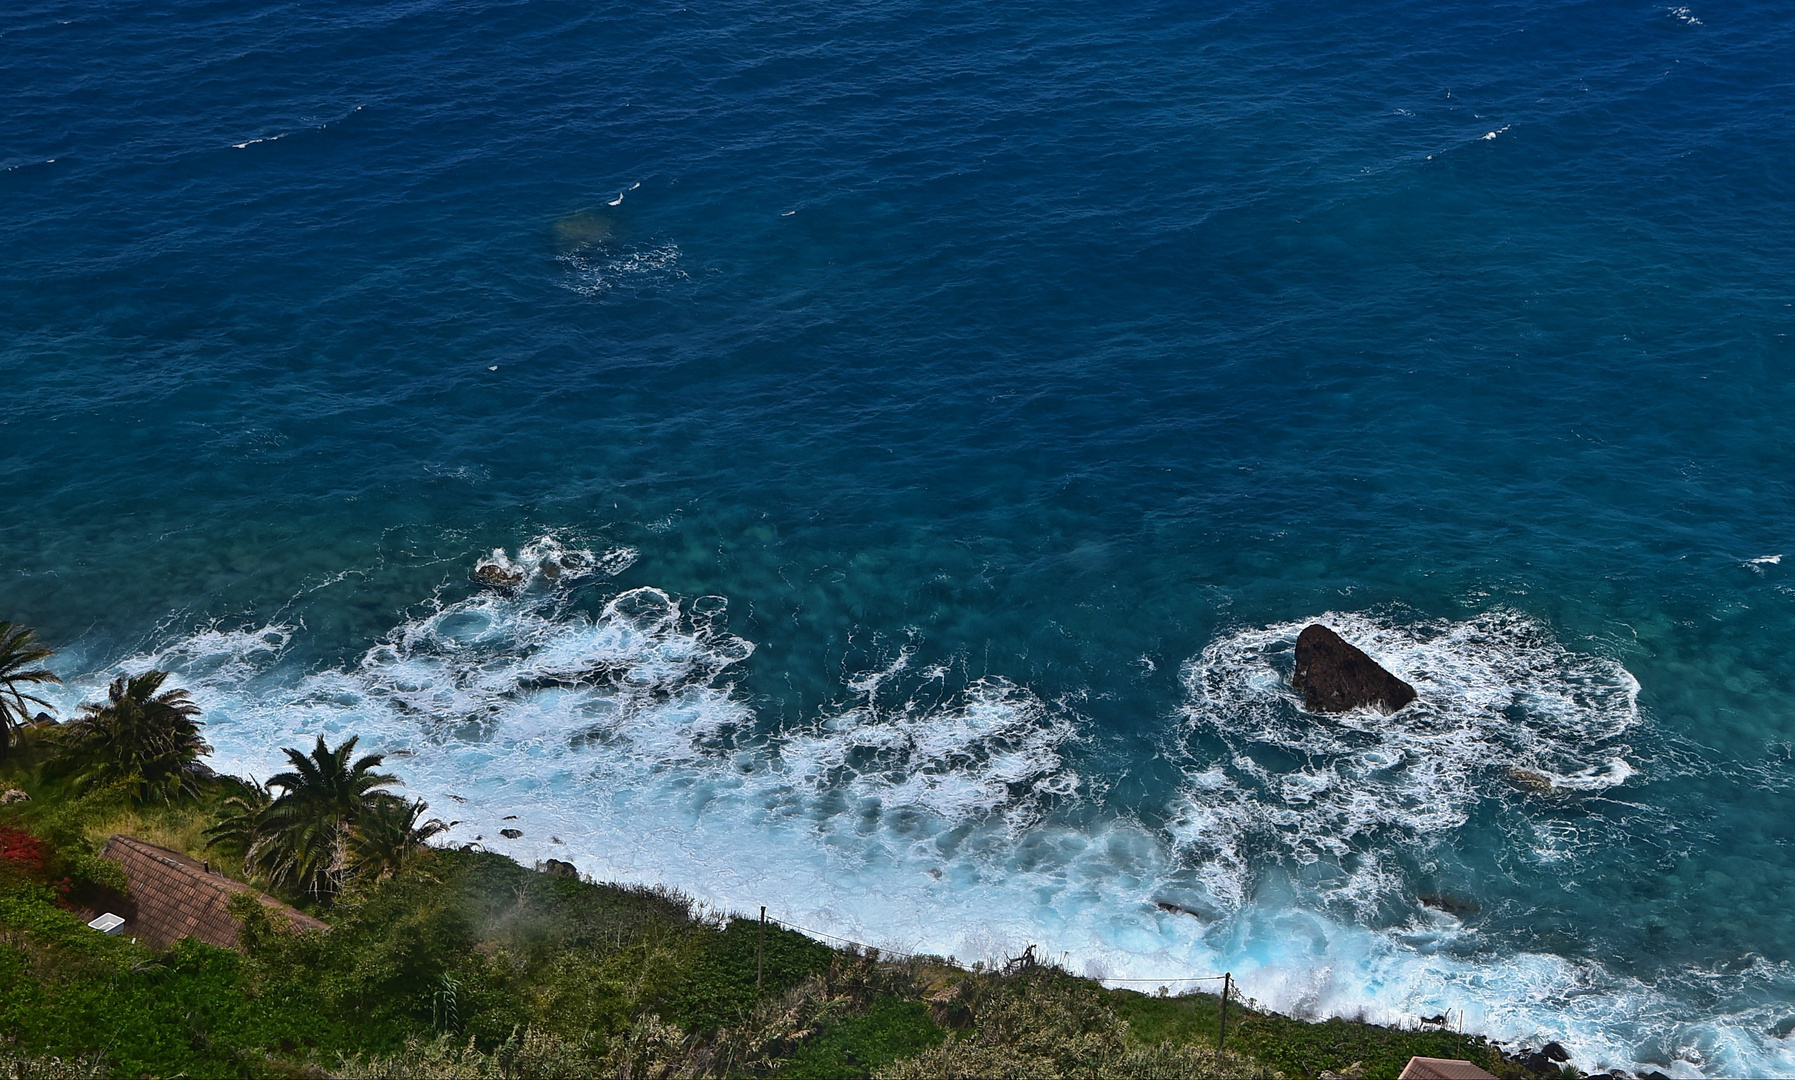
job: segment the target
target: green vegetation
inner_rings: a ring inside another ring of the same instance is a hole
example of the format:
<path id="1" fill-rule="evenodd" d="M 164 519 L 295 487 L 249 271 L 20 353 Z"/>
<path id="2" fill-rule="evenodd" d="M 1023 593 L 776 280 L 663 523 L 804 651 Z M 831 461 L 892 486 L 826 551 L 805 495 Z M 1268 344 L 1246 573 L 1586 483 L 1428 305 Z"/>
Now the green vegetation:
<path id="1" fill-rule="evenodd" d="M 209 748 L 200 735 L 199 710 L 184 689 L 159 692 L 168 675 L 152 670 L 135 676 L 121 676 L 110 683 L 107 703 L 83 706 L 83 716 L 60 731 L 58 765 L 73 773 L 78 787 L 116 787 L 138 802 L 167 801 L 196 792 L 194 764 Z"/>
<path id="2" fill-rule="evenodd" d="M 231 798 L 227 813 L 207 831 L 209 844 L 239 853 L 246 870 L 259 874 L 273 885 L 294 888 L 318 900 L 335 895 L 347 879 L 357 876 L 379 878 L 395 873 L 409 856 L 423 850 L 427 839 L 446 828 L 440 821 L 419 821 L 428 806 L 420 800 L 409 802 L 383 789 L 400 783 L 397 777 L 377 771 L 384 756 L 372 753 L 350 763 L 358 739 L 352 736 L 332 751 L 320 735 L 310 756 L 290 747 L 283 750 L 294 768 L 270 778 L 266 787 L 282 789 L 279 798 L 273 798 L 259 785 Z"/>
<path id="3" fill-rule="evenodd" d="M 1366 1077 L 1397 1076 L 1412 1055 L 1469 1060 L 1500 1076 L 1528 1076 L 1513 1064 L 1502 1061 L 1485 1038 L 1438 1029 L 1406 1030 L 1337 1019 L 1320 1022 L 1304 1021 L 1249 1007 L 1231 998 L 1228 1008 L 1226 1046 L 1290 1077 L 1312 1077 L 1325 1070 L 1340 1072 L 1354 1071 Z M 1117 1002 L 1117 1013 L 1143 1041 L 1183 1042 L 1214 1039 L 1221 1023 L 1219 995 L 1194 994 L 1167 998 L 1127 995 Z"/>
<path id="4" fill-rule="evenodd" d="M 0 760 L 7 759 L 20 732 L 33 721 L 31 706 L 49 707 L 44 700 L 24 691 L 23 687 L 60 682 L 59 678 L 39 665 L 53 653 L 34 641 L 34 631 L 0 621 Z"/>
<path id="5" fill-rule="evenodd" d="M 1411 1053 L 1470 1058 L 1501 1074 L 1520 1075 L 1481 1038 L 1344 1023 L 1309 1024 L 1230 1003 L 1226 1053 L 1216 1049 L 1220 1000 L 1210 995 L 1155 997 L 1110 989 L 1025 958 L 1003 973 L 827 946 L 777 926 L 700 911 L 682 894 L 537 871 L 488 852 L 427 847 L 441 823 L 424 820 L 425 804 L 395 796 L 379 755 L 354 756 L 355 741 L 285 751 L 293 767 L 263 787 L 193 767 L 199 720 L 183 695 L 155 673 L 114 682 L 106 702 L 64 726 L 15 726 L 0 785 L 28 795 L 0 804 L 0 1076 L 660 1077 L 1313 1076 L 1325 1069 L 1393 1077 Z M 115 900 L 127 885 L 118 866 L 98 856 L 107 835 L 123 832 L 193 855 L 319 914 L 332 929 L 299 935 L 250 896 L 232 902 L 242 928 L 240 953 L 187 940 L 163 950 L 89 930 L 83 917 Z M 22 666 L 43 659 L 28 637 L 6 628 Z M 92 741 L 102 724 L 137 746 L 129 751 Z"/>

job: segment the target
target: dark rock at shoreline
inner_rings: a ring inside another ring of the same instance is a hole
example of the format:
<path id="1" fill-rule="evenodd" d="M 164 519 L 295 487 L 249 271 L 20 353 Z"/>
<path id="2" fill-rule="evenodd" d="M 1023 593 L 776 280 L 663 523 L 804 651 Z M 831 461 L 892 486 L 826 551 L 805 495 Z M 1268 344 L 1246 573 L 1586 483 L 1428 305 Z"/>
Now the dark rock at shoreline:
<path id="1" fill-rule="evenodd" d="M 1501 1052 L 1502 1058 L 1535 1075 L 1547 1077 L 1555 1077 L 1561 1074 L 1560 1066 L 1570 1060 L 1570 1053 L 1558 1042 L 1550 1042 L 1540 1049 L 1536 1050 L 1523 1046 L 1518 1053 Z"/>
<path id="2" fill-rule="evenodd" d="M 1320 624 L 1311 624 L 1300 633 L 1296 646 L 1296 666 L 1292 687 L 1305 693 L 1305 709 L 1314 712 L 1343 712 L 1370 705 L 1377 707 L 1386 714 L 1393 713 L 1415 700 L 1418 695 L 1412 686 L 1384 669 L 1362 651 L 1342 639 L 1332 630 Z"/>
<path id="3" fill-rule="evenodd" d="M 505 838 L 510 839 L 515 839 L 519 838 L 523 835 L 522 831 L 514 828 L 505 828 L 500 830 L 500 835 Z"/>
<path id="4" fill-rule="evenodd" d="M 576 878 L 580 877 L 577 869 L 572 863 L 551 858 L 543 864 L 543 871 L 552 876 Z"/>

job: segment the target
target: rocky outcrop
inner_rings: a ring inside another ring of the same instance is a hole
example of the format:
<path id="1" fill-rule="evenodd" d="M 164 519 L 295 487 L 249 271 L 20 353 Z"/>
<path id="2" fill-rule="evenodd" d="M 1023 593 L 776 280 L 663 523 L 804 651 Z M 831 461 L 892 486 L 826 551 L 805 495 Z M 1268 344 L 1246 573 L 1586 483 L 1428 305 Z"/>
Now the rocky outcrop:
<path id="1" fill-rule="evenodd" d="M 1510 767 L 1505 772 L 1505 776 L 1509 783 L 1522 790 L 1538 794 L 1552 794 L 1555 790 L 1555 784 L 1552 777 L 1537 771 L 1519 767 Z"/>
<path id="2" fill-rule="evenodd" d="M 514 566 L 484 560 L 476 566 L 473 576 L 477 580 L 488 585 L 507 587 L 514 587 L 524 583 L 528 576 L 525 571 Z"/>
<path id="3" fill-rule="evenodd" d="M 1343 712 L 1371 705 L 1388 715 L 1416 700 L 1417 694 L 1412 686 L 1384 669 L 1362 651 L 1340 638 L 1334 631 L 1320 624 L 1311 624 L 1300 633 L 1296 646 L 1296 667 L 1292 685 L 1305 693 L 1305 708 L 1314 712 Z"/>
<path id="4" fill-rule="evenodd" d="M 1554 1041 L 1537 1050 L 1524 1046 L 1516 1053 L 1501 1051 L 1501 1056 L 1505 1062 L 1518 1066 L 1528 1074 L 1543 1077 L 1556 1077 L 1564 1075 L 1560 1068 L 1570 1061 L 1571 1055 L 1562 1045 Z M 1607 1075 L 1626 1075 L 1616 1072 L 1593 1074 L 1592 1078 Z M 1647 1079 L 1657 1074 L 1647 1073 Z"/>

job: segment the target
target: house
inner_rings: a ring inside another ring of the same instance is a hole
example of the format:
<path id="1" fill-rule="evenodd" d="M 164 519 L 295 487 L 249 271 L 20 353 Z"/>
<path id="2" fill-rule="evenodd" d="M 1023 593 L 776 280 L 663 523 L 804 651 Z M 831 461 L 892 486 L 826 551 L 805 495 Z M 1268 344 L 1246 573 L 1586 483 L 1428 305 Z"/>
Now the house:
<path id="1" fill-rule="evenodd" d="M 1492 1074 L 1466 1060 L 1413 1056 L 1400 1075 L 1398 1080 L 1497 1080 Z"/>
<path id="2" fill-rule="evenodd" d="M 128 836 L 111 836 L 102 855 L 121 864 L 130 885 L 125 905 L 123 933 L 160 949 L 188 936 L 225 949 L 238 947 L 239 922 L 228 910 L 228 902 L 238 894 L 250 894 L 296 930 L 328 930 L 328 925 L 250 887 L 212 871 L 208 864 Z"/>

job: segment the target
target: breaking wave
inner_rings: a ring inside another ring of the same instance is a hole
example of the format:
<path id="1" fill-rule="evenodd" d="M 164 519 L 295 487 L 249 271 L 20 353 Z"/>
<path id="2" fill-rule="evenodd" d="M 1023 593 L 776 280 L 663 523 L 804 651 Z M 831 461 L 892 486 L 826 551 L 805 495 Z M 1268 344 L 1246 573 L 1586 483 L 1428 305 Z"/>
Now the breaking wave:
<path id="1" fill-rule="evenodd" d="M 1186 789 L 1175 808 L 1171 832 L 1193 861 L 1206 867 L 1205 882 L 1221 903 L 1238 907 L 1252 891 L 1255 859 L 1306 869 L 1330 904 L 1345 904 L 1363 918 L 1409 888 L 1390 856 L 1449 841 L 1479 802 L 1559 799 L 1613 788 L 1634 774 L 1624 736 L 1639 723 L 1638 682 L 1618 662 L 1566 649 L 1540 624 L 1520 612 L 1497 609 L 1459 622 L 1332 612 L 1311 619 L 1235 631 L 1219 637 L 1182 669 L 1187 694 L 1178 753 L 1185 759 Z M 1370 709 L 1326 716 L 1307 713 L 1290 685 L 1296 637 L 1309 622 L 1323 622 L 1418 689 L 1419 700 L 1389 717 Z M 1543 857 L 1560 857 L 1570 839 L 1539 822 L 1530 845 Z"/>
<path id="2" fill-rule="evenodd" d="M 1004 679 L 986 677 L 952 689 L 944 666 L 911 673 L 908 647 L 888 667 L 847 680 L 845 702 L 813 721 L 776 729 L 763 722 L 735 681 L 755 645 L 727 630 L 728 600 L 720 595 L 681 599 L 653 586 L 619 590 L 591 614 L 577 602 L 583 585 L 610 580 L 637 561 L 633 548 L 596 551 L 544 536 L 511 553 L 499 548 L 477 559 L 469 576 L 483 588 L 399 623 L 354 663 L 283 679 L 282 660 L 299 627 L 200 628 L 70 686 L 88 695 L 116 671 L 173 670 L 209 715 L 217 768 L 263 776 L 276 764 L 278 746 L 316 735 L 362 735 L 363 745 L 403 759 L 410 784 L 465 808 L 451 838 L 537 854 L 546 835 L 582 834 L 576 812 L 596 794 L 655 784 L 684 795 L 742 799 L 762 813 L 804 819 L 825 834 L 844 805 L 862 820 L 888 813 L 929 815 L 943 831 L 986 824 L 1012 835 L 1080 787 L 1060 748 L 1077 734 L 1071 713 Z M 521 816 L 516 802 L 532 802 L 555 825 L 517 845 L 497 840 L 498 821 Z"/>

